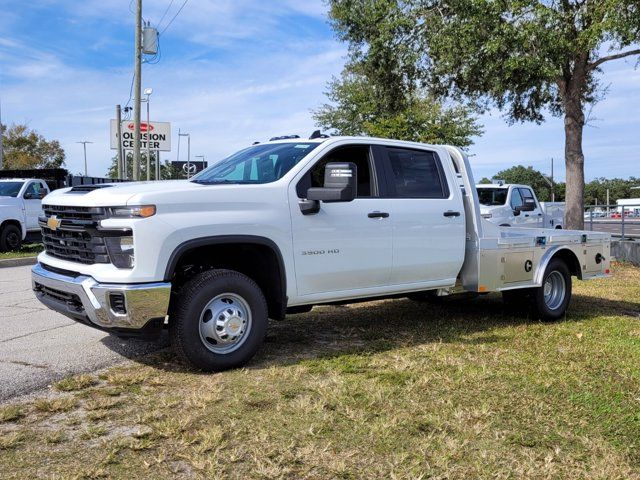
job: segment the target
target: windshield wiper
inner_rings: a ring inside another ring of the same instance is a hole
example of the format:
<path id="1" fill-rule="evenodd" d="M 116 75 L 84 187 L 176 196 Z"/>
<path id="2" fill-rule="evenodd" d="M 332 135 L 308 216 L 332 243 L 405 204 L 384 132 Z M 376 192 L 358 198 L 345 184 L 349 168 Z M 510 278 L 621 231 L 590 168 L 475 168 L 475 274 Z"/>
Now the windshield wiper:
<path id="1" fill-rule="evenodd" d="M 209 185 L 216 184 L 240 184 L 244 182 L 234 180 L 220 179 L 216 180 L 190 180 L 194 183 Z"/>

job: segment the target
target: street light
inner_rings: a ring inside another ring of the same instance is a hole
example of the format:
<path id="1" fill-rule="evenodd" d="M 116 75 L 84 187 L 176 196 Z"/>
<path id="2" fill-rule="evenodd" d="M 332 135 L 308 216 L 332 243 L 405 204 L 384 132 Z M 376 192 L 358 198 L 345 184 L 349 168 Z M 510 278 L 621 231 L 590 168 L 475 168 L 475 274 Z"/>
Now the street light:
<path id="1" fill-rule="evenodd" d="M 188 133 L 180 133 L 180 130 L 179 133 L 179 137 L 187 137 L 188 141 L 188 150 L 187 165 L 186 163 L 187 168 L 186 171 L 187 175 L 187 179 L 190 179 L 191 173 L 190 169 L 191 171 L 190 165 L 191 167 L 190 160 L 190 134 Z"/>
<path id="2" fill-rule="evenodd" d="M 85 176 L 88 176 L 87 159 L 86 143 L 87 144 L 92 144 L 95 142 L 87 141 L 80 141 L 75 143 L 82 144 L 83 144 L 84 154 L 84 162 L 85 172 Z"/>
<path id="3" fill-rule="evenodd" d="M 150 131 L 151 133 L 150 124 L 150 96 L 153 92 L 153 88 L 147 88 L 143 91 L 147 98 L 144 100 L 146 103 L 147 116 L 146 127 L 146 143 L 147 157 L 146 161 L 147 165 L 147 170 L 146 175 L 149 182 L 151 178 L 151 171 L 150 148 Z"/>

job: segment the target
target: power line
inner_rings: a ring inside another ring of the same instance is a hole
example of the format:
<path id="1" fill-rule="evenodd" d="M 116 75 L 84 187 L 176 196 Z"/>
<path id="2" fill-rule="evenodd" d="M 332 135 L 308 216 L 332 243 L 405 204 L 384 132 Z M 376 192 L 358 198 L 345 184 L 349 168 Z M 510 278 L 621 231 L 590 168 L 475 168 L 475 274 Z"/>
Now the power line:
<path id="1" fill-rule="evenodd" d="M 157 25 L 158 30 L 159 29 L 162 22 L 166 16 L 174 2 L 174 0 L 171 0 L 169 4 L 165 10 L 160 20 Z"/>
<path id="2" fill-rule="evenodd" d="M 180 8 L 167 25 L 160 33 L 161 36 L 169 27 L 170 27 L 173 22 L 181 12 L 188 2 L 190 0 L 185 0 Z"/>

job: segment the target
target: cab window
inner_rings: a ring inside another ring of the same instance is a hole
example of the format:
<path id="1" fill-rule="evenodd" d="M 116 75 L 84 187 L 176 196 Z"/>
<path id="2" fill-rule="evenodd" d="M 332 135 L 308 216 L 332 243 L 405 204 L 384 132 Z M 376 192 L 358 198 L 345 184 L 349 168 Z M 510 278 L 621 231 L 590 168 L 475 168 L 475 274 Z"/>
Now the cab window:
<path id="1" fill-rule="evenodd" d="M 305 198 L 309 188 L 316 187 L 322 187 L 324 183 L 324 179 L 325 167 L 327 163 L 340 162 L 350 162 L 355 164 L 357 168 L 358 183 L 357 190 L 357 198 L 365 198 L 374 196 L 374 183 L 372 180 L 372 170 L 371 165 L 372 157 L 369 145 L 355 145 L 353 146 L 339 147 L 329 152 L 312 167 L 297 184 L 296 190 L 299 198 Z"/>
<path id="2" fill-rule="evenodd" d="M 449 197 L 449 190 L 440 160 L 434 152 L 400 148 L 387 148 L 388 158 L 387 176 L 390 196 L 394 198 L 420 198 L 443 199 Z"/>

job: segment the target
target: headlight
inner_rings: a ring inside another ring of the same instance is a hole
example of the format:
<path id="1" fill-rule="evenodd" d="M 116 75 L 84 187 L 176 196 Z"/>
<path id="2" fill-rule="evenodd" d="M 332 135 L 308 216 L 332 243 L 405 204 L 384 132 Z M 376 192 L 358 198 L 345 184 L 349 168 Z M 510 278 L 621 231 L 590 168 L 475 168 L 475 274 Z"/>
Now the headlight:
<path id="1" fill-rule="evenodd" d="M 116 268 L 133 268 L 134 264 L 134 252 L 133 237 L 130 233 L 129 235 L 104 237 L 110 259 Z"/>
<path id="2" fill-rule="evenodd" d="M 109 218 L 146 218 L 155 215 L 156 211 L 155 205 L 147 205 L 143 206 L 119 207 L 112 207 L 106 210 Z"/>

